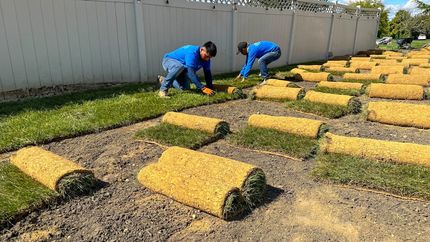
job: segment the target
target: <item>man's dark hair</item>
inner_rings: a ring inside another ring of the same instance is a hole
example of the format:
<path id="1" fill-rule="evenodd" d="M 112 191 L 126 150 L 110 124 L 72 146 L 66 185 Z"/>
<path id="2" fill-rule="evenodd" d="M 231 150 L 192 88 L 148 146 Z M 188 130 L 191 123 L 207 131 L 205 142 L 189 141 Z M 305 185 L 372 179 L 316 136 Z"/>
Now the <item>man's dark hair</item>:
<path id="1" fill-rule="evenodd" d="M 215 57 L 217 53 L 217 48 L 215 44 L 211 41 L 206 42 L 203 46 L 204 47 L 205 47 L 208 53 L 211 57 Z"/>

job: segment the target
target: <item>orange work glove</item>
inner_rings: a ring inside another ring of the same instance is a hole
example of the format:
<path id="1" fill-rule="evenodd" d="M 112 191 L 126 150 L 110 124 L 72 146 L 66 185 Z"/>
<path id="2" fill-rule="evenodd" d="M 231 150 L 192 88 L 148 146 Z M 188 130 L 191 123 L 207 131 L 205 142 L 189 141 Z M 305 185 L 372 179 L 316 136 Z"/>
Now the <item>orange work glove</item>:
<path id="1" fill-rule="evenodd" d="M 205 86 L 202 90 L 203 93 L 209 96 L 211 96 L 215 94 L 215 92 L 211 89 L 206 87 Z"/>

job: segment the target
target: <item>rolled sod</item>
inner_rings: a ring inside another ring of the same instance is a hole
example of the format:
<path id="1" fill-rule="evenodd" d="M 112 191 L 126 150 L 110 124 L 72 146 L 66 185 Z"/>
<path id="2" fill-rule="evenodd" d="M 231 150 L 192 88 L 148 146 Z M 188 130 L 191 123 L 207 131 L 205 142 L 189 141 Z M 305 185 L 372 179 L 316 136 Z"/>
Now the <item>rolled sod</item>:
<path id="1" fill-rule="evenodd" d="M 325 63 L 327 64 L 331 64 L 340 65 L 344 66 L 348 64 L 348 61 L 346 60 L 330 60 Z"/>
<path id="2" fill-rule="evenodd" d="M 256 88 L 250 92 L 249 97 L 252 99 L 273 100 L 296 100 L 300 99 L 304 96 L 305 92 L 306 91 L 302 88 L 282 87 L 276 87 L 264 85 L 260 87 Z"/>
<path id="3" fill-rule="evenodd" d="M 389 102 L 369 102 L 367 109 L 367 120 L 382 123 L 396 125 L 401 126 L 405 126 L 430 129 L 430 106 L 426 105 Z"/>
<path id="4" fill-rule="evenodd" d="M 409 73 L 409 74 L 414 75 L 430 75 L 430 68 L 412 67 L 414 68 L 410 68 Z"/>
<path id="5" fill-rule="evenodd" d="M 372 59 L 386 59 L 386 56 L 384 55 L 377 55 L 371 54 L 370 57 Z"/>
<path id="6" fill-rule="evenodd" d="M 254 127 L 261 128 L 271 129 L 296 135 L 301 136 L 309 137 L 315 139 L 321 137 L 325 133 L 327 126 L 321 121 L 303 118 L 290 117 L 282 116 L 274 116 L 266 115 L 254 114 L 249 117 L 248 122 L 248 126 Z"/>
<path id="7" fill-rule="evenodd" d="M 343 79 L 345 80 L 354 81 L 362 81 L 379 82 L 383 80 L 383 74 L 379 74 L 363 73 L 346 73 L 343 75 Z"/>
<path id="8" fill-rule="evenodd" d="M 372 70 L 370 69 L 378 64 L 374 62 L 352 62 L 350 65 L 351 68 L 353 68 L 367 70 Z"/>
<path id="9" fill-rule="evenodd" d="M 405 73 L 405 67 L 401 66 L 376 66 L 371 68 L 371 74 L 382 74 L 386 75 L 391 74 L 401 74 Z"/>
<path id="10" fill-rule="evenodd" d="M 412 59 L 425 59 L 429 60 L 430 59 L 430 55 L 428 54 L 417 54 L 409 56 L 411 60 Z"/>
<path id="11" fill-rule="evenodd" d="M 419 66 L 421 64 L 429 63 L 429 59 L 414 59 L 410 58 L 412 59 L 406 59 L 402 60 L 402 63 L 404 63 L 408 64 L 412 66 Z"/>
<path id="12" fill-rule="evenodd" d="M 324 153 L 333 153 L 342 154 L 388 162 L 395 162 L 425 166 L 430 167 L 430 146 L 411 143 L 405 143 L 372 139 L 364 138 L 340 136 L 327 132 L 320 145 L 320 151 Z"/>
<path id="13" fill-rule="evenodd" d="M 327 104 L 332 105 L 337 105 L 345 107 L 348 107 L 351 113 L 356 113 L 360 112 L 361 108 L 361 102 L 356 98 L 352 96 L 324 93 L 313 91 L 308 91 L 303 99 L 311 102 Z"/>
<path id="14" fill-rule="evenodd" d="M 11 158 L 11 163 L 17 167 L 23 172 L 50 189 L 55 191 L 64 197 L 73 197 L 79 195 L 85 194 L 95 189 L 96 183 L 97 183 L 92 171 L 84 168 L 71 161 L 66 159 L 51 152 L 38 147 L 29 147 L 18 150 Z"/>
<path id="15" fill-rule="evenodd" d="M 333 81 L 334 79 L 333 75 L 329 73 L 325 72 L 314 73 L 308 72 L 304 72 L 302 73 L 298 73 L 294 76 L 297 81 L 319 82 L 324 81 Z"/>
<path id="16" fill-rule="evenodd" d="M 386 83 L 389 84 L 404 84 L 413 85 L 428 86 L 430 83 L 430 73 L 427 75 L 421 75 L 401 74 L 391 74 L 387 76 Z"/>
<path id="17" fill-rule="evenodd" d="M 380 98 L 394 99 L 417 100 L 423 100 L 425 96 L 425 92 L 423 87 L 418 85 L 393 84 L 373 83 L 369 85 L 367 92 L 369 97 Z"/>
<path id="18" fill-rule="evenodd" d="M 399 57 L 403 56 L 403 53 L 399 52 L 391 51 L 386 51 L 382 54 L 388 56 L 395 56 Z"/>
<path id="19" fill-rule="evenodd" d="M 314 71 L 319 72 L 324 70 L 324 67 L 321 65 L 299 65 L 297 66 L 300 70 L 301 69 L 309 71 Z"/>
<path id="20" fill-rule="evenodd" d="M 359 73 L 359 69 L 358 68 L 350 67 L 329 67 L 331 68 L 326 68 L 325 72 L 336 73 Z"/>
<path id="21" fill-rule="evenodd" d="M 266 85 L 278 87 L 295 87 L 295 88 L 299 87 L 298 85 L 293 82 L 281 80 L 273 79 L 269 79 L 266 81 Z"/>
<path id="22" fill-rule="evenodd" d="M 220 92 L 225 92 L 233 96 L 233 98 L 237 99 L 241 98 L 245 98 L 247 96 L 243 93 L 242 89 L 235 87 L 227 85 L 215 84 L 213 84 L 213 87 L 215 91 Z"/>
<path id="23" fill-rule="evenodd" d="M 366 62 L 370 62 L 371 60 L 371 58 L 369 57 L 351 57 L 350 63 L 351 62 L 362 62 L 360 61 Z"/>
<path id="24" fill-rule="evenodd" d="M 370 61 L 373 63 L 377 63 L 379 65 L 384 64 L 388 65 L 389 64 L 400 64 L 397 60 L 391 59 L 375 59 Z"/>
<path id="25" fill-rule="evenodd" d="M 346 90 L 350 89 L 360 91 L 362 91 L 364 86 L 362 83 L 343 82 L 321 82 L 316 86 L 320 87 L 324 87 L 338 89 L 342 89 Z"/>
<path id="26" fill-rule="evenodd" d="M 421 68 L 430 68 L 430 63 L 423 63 L 418 66 Z"/>
<path id="27" fill-rule="evenodd" d="M 306 70 L 297 68 L 293 68 L 295 69 L 290 70 L 291 73 L 296 74 L 307 72 Z"/>
<path id="28" fill-rule="evenodd" d="M 221 135 L 223 136 L 230 132 L 229 124 L 223 120 L 219 119 L 206 117 L 175 112 L 168 112 L 162 117 L 162 122 L 186 128 L 203 131 L 212 134 L 217 135 Z"/>
<path id="29" fill-rule="evenodd" d="M 407 57 L 403 56 L 387 56 L 387 60 L 397 60 L 395 61 L 400 62 L 404 59 L 407 59 Z"/>

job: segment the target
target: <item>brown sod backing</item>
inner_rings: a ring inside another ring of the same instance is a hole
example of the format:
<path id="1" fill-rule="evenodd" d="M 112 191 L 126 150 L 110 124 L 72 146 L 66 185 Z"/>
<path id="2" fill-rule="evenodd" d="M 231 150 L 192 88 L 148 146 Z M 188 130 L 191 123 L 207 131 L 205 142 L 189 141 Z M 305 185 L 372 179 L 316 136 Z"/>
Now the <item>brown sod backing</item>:
<path id="1" fill-rule="evenodd" d="M 373 83 L 368 87 L 368 97 L 380 98 L 395 99 L 418 100 L 423 100 L 425 96 L 424 97 L 425 92 L 423 87 L 418 85 L 393 84 Z"/>
<path id="2" fill-rule="evenodd" d="M 409 74 L 414 75 L 430 75 L 430 69 L 428 68 L 412 67 L 414 68 L 410 68 L 409 73 Z"/>
<path id="3" fill-rule="evenodd" d="M 421 64 L 425 63 L 429 63 L 429 60 L 427 59 L 405 59 L 401 61 L 403 62 L 401 63 L 406 63 L 413 66 L 419 66 Z"/>
<path id="4" fill-rule="evenodd" d="M 199 130 L 212 134 L 221 135 L 226 135 L 229 131 L 229 124 L 223 120 L 219 119 L 200 116 L 181 113 L 175 112 L 168 112 L 162 117 L 162 122 L 167 123 L 186 128 L 192 129 Z"/>
<path id="5" fill-rule="evenodd" d="M 235 98 L 245 98 L 245 96 L 242 90 L 239 88 L 227 85 L 215 84 L 213 84 L 213 87 L 215 91 L 220 92 L 225 92 L 231 95 Z"/>
<path id="6" fill-rule="evenodd" d="M 358 80 L 367 81 L 365 80 L 374 81 L 379 81 L 383 79 L 383 75 L 381 74 L 362 73 L 361 73 L 346 73 L 343 75 L 343 79 L 348 80 Z"/>
<path id="7" fill-rule="evenodd" d="M 310 137 L 315 139 L 320 137 L 324 133 L 321 130 L 324 124 L 322 121 L 315 120 L 309 119 L 292 117 L 280 116 L 274 116 L 266 115 L 254 114 L 249 117 L 248 121 L 248 125 L 253 127 L 271 129 L 292 134 L 300 136 Z"/>
<path id="8" fill-rule="evenodd" d="M 251 99 L 275 100 L 296 100 L 300 99 L 304 96 L 305 90 L 302 88 L 280 87 L 276 87 L 270 86 L 265 85 L 265 86 L 258 87 L 251 91 L 249 95 Z"/>
<path id="9" fill-rule="evenodd" d="M 297 66 L 300 70 L 301 69 L 309 71 L 323 71 L 324 67 L 321 65 L 299 65 Z"/>
<path id="10" fill-rule="evenodd" d="M 333 75 L 329 73 L 325 72 L 314 73 L 308 72 L 302 72 L 304 73 L 299 73 L 294 76 L 296 80 L 301 81 L 317 82 L 326 81 L 333 81 L 334 79 Z"/>
<path id="11" fill-rule="evenodd" d="M 366 62 L 370 62 L 371 60 L 371 58 L 369 57 L 351 57 L 350 63 L 351 62 L 363 62 L 361 61 Z"/>
<path id="12" fill-rule="evenodd" d="M 363 89 L 364 85 L 361 83 L 343 82 L 328 82 L 324 81 L 326 82 L 321 82 L 316 86 L 321 87 L 325 87 L 339 89 L 351 89 L 360 91 Z"/>
<path id="13" fill-rule="evenodd" d="M 371 69 L 371 74 L 382 74 L 386 75 L 391 74 L 401 74 L 405 73 L 405 68 L 402 66 L 376 66 Z"/>
<path id="14" fill-rule="evenodd" d="M 330 67 L 325 70 L 326 72 L 343 73 L 358 73 L 359 71 L 359 69 L 358 68 L 348 67 Z"/>
<path id="15" fill-rule="evenodd" d="M 353 68 L 367 70 L 372 70 L 370 69 L 378 64 L 374 62 L 352 62 L 350 65 L 351 68 Z"/>
<path id="16" fill-rule="evenodd" d="M 430 81 L 430 74 L 428 75 L 418 75 L 398 74 L 389 74 L 386 80 L 387 85 L 388 84 L 404 84 L 413 85 L 428 86 Z"/>
<path id="17" fill-rule="evenodd" d="M 298 85 L 292 82 L 288 81 L 273 79 L 269 79 L 266 81 L 266 85 L 277 87 L 299 87 Z"/>
<path id="18" fill-rule="evenodd" d="M 401 126 L 405 126 L 430 129 L 430 106 L 426 105 L 413 104 L 390 102 L 369 102 L 367 109 L 367 120 L 382 123 L 396 125 Z"/>
<path id="19" fill-rule="evenodd" d="M 320 147 L 320 151 L 324 153 L 331 153 L 344 154 L 359 157 L 387 162 L 396 162 L 426 166 L 430 166 L 430 146 L 410 143 L 404 143 L 389 141 L 379 140 L 364 138 L 340 136 L 330 133 L 326 133 L 325 137 L 321 143 Z"/>

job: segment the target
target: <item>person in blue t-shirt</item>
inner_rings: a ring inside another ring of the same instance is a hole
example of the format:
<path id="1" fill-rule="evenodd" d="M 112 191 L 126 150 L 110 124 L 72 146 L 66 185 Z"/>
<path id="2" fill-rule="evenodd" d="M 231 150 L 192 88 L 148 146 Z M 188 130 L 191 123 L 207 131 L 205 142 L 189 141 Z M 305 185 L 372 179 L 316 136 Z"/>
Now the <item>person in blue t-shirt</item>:
<path id="1" fill-rule="evenodd" d="M 172 87 L 181 90 L 185 90 L 190 89 L 190 81 L 195 85 L 197 89 L 202 91 L 205 94 L 210 96 L 214 94 L 212 82 L 212 76 L 210 68 L 210 59 L 216 56 L 217 52 L 216 45 L 210 41 L 201 46 L 186 45 L 166 54 L 165 55 L 162 61 L 162 66 L 167 73 L 166 77 L 158 76 L 158 80 L 160 81 L 161 85 L 159 93 L 159 96 L 163 98 L 169 98 L 168 93 L 168 89 Z M 196 74 L 197 71 L 203 67 L 206 85 L 206 87 L 202 84 Z"/>
<path id="2" fill-rule="evenodd" d="M 281 54 L 281 50 L 279 46 L 273 42 L 267 41 L 261 41 L 254 43 L 240 42 L 238 45 L 238 51 L 236 54 L 242 53 L 240 54 L 246 55 L 246 60 L 245 64 L 240 73 L 236 78 L 236 80 L 242 77 L 242 81 L 245 81 L 248 77 L 251 69 L 256 58 L 258 58 L 259 65 L 261 77 L 263 78 L 263 82 L 260 84 L 265 84 L 267 79 L 269 79 L 268 67 L 267 66 L 271 63 L 280 58 Z"/>

